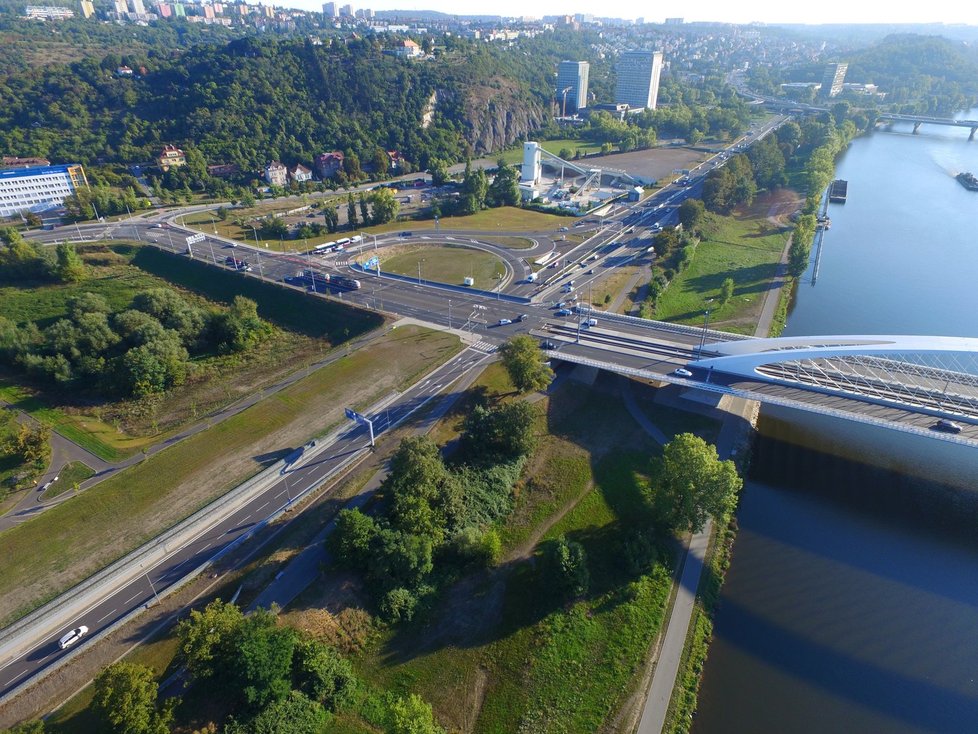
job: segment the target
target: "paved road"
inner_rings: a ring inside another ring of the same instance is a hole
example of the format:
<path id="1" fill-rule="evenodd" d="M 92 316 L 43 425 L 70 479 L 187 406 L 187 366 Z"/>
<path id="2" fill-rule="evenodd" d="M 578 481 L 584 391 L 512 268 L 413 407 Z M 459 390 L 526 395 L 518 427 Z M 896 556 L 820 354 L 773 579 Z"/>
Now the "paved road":
<path id="1" fill-rule="evenodd" d="M 67 653 L 58 649 L 57 640 L 67 629 L 85 625 L 89 627 L 88 641 L 131 612 L 153 602 L 154 596 L 213 558 L 256 526 L 288 506 L 296 497 L 322 484 L 370 447 L 365 428 L 354 426 L 340 435 L 333 443 L 319 447 L 313 457 L 306 456 L 230 516 L 202 532 L 189 544 L 173 549 L 161 563 L 145 569 L 144 574 L 107 596 L 77 617 L 64 620 L 60 629 L 43 635 L 11 657 L 0 661 L 0 699 L 39 672 L 61 661 Z M 396 401 L 372 416 L 376 433 L 383 432 L 442 392 L 484 358 L 486 353 L 473 348 L 464 351 L 398 397 Z"/>

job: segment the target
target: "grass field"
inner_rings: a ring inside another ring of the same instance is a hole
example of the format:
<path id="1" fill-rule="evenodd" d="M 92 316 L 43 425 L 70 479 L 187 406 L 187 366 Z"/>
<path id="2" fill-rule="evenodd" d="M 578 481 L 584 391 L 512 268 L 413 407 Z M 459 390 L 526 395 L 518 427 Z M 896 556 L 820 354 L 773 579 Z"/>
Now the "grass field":
<path id="1" fill-rule="evenodd" d="M 79 484 L 94 475 L 94 471 L 82 462 L 71 462 L 62 468 L 59 472 L 57 478 L 42 494 L 43 499 L 50 499 L 66 492 L 73 490 L 76 484 Z"/>
<path id="2" fill-rule="evenodd" d="M 565 148 L 574 151 L 580 150 L 582 154 L 600 152 L 600 146 L 578 138 L 565 138 L 563 139 L 538 141 L 542 148 L 555 155 L 559 155 L 560 150 Z M 522 162 L 523 156 L 522 148 L 514 148 L 502 152 L 498 157 L 503 159 L 506 163 L 511 165 L 517 163 Z"/>
<path id="3" fill-rule="evenodd" d="M 229 211 L 228 219 L 224 221 L 218 220 L 216 214 L 201 212 L 187 215 L 180 220 L 182 224 L 210 234 L 215 233 L 222 237 L 255 244 L 255 233 L 259 234 L 257 243 L 268 246 L 268 249 L 278 252 L 303 251 L 320 244 L 348 235 L 323 233 L 317 237 L 305 239 L 272 239 L 260 236 L 260 228 L 254 229 L 250 226 L 241 227 L 233 223 L 232 219 L 241 219 L 258 218 L 272 213 L 289 211 L 304 205 L 299 202 L 290 202 L 286 204 L 276 204 L 270 202 L 246 209 L 234 209 Z M 315 221 L 321 224 L 325 223 L 321 215 Z"/>
<path id="4" fill-rule="evenodd" d="M 688 268 L 677 276 L 657 301 L 655 318 L 696 325 L 703 325 L 705 310 L 711 309 L 710 324 L 717 328 L 738 333 L 753 333 L 762 307 L 765 294 L 770 286 L 789 232 L 766 219 L 766 207 L 756 205 L 751 211 L 731 216 L 717 218 L 717 229 L 699 244 Z M 735 281 L 734 295 L 727 304 L 718 308 L 721 284 L 728 276 Z"/>
<path id="5" fill-rule="evenodd" d="M 439 219 L 440 230 L 457 230 L 513 232 L 530 232 L 556 230 L 573 222 L 573 218 L 512 207 L 500 207 L 492 209 L 486 209 L 471 215 L 456 217 L 443 217 Z M 379 234 L 389 232 L 426 230 L 435 229 L 435 220 L 406 220 L 363 229 L 368 234 Z"/>
<path id="6" fill-rule="evenodd" d="M 643 526 L 651 517 L 643 493 L 650 458 L 657 450 L 633 424 L 618 397 L 613 378 L 599 381 L 594 391 L 567 387 L 547 402 L 539 426 L 540 444 L 526 473 L 514 511 L 499 527 L 504 547 L 504 561 L 489 574 L 461 580 L 456 589 L 447 591 L 431 617 L 418 627 L 385 633 L 357 662 L 362 676 L 379 689 L 418 693 L 433 705 L 440 723 L 450 731 L 483 732 L 620 732 L 619 710 L 632 701 L 649 648 L 661 625 L 671 585 L 667 567 L 656 562 L 643 574 L 629 574 L 621 560 L 621 538 L 631 528 Z M 562 534 L 585 545 L 592 582 L 588 594 L 573 603 L 561 604 L 551 589 L 540 558 L 543 546 Z M 502 372 L 487 370 L 473 389 L 483 388 L 491 395 L 506 395 L 512 390 Z M 432 435 L 439 440 L 450 440 L 466 407 L 464 400 Z M 668 431 L 689 429 L 679 422 L 664 428 Z M 366 725 L 349 731 L 372 731 Z"/>
<path id="7" fill-rule="evenodd" d="M 294 446 L 330 430 L 342 420 L 344 406 L 363 407 L 394 390 L 403 389 L 408 381 L 459 351 L 456 337 L 411 326 L 394 330 L 373 344 L 323 368 L 244 411 L 153 456 L 31 520 L 0 534 L 0 624 L 6 625 L 182 519 L 251 476 Z"/>
<path id="8" fill-rule="evenodd" d="M 418 276 L 420 266 L 421 279 L 462 286 L 464 277 L 474 277 L 474 288 L 489 290 L 498 283 L 498 279 L 506 272 L 501 260 L 490 252 L 451 245 L 439 247 L 423 246 L 413 246 L 397 247 L 398 253 L 387 256 L 386 248 L 380 265 L 383 271 L 414 277 Z"/>

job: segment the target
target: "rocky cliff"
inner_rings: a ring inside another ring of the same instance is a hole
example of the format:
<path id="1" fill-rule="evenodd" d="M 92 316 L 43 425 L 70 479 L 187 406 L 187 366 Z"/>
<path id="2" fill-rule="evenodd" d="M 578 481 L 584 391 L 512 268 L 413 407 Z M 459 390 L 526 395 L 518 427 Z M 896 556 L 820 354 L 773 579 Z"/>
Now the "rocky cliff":
<path id="1" fill-rule="evenodd" d="M 494 78 L 483 84 L 467 86 L 462 92 L 462 114 L 465 126 L 464 137 L 471 147 L 474 155 L 488 154 L 501 149 L 522 138 L 526 138 L 530 132 L 541 127 L 546 119 L 546 113 L 539 103 L 533 100 L 515 84 L 502 78 Z"/>

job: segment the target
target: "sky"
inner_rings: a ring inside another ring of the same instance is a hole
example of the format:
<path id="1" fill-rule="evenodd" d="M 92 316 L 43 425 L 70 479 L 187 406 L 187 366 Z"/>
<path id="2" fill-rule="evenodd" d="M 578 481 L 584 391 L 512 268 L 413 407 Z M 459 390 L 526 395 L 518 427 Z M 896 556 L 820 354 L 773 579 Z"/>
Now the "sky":
<path id="1" fill-rule="evenodd" d="M 783 0 L 697 0 L 691 3 L 672 2 L 668 3 L 645 0 L 605 0 L 599 3 L 592 0 L 533 0 L 501 0 L 466 2 L 449 0 L 340 0 L 341 4 L 349 1 L 355 9 L 363 7 L 379 10 L 401 9 L 410 10 L 435 10 L 451 14 L 533 16 L 584 13 L 630 19 L 644 17 L 647 22 L 662 22 L 666 16 L 682 17 L 687 21 L 713 21 L 743 24 L 752 22 L 773 23 L 938 23 L 978 25 L 978 4 L 972 0 L 946 0 L 935 5 L 919 0 L 824 0 L 818 3 L 790 2 Z M 278 0 L 283 4 L 300 6 L 308 10 L 321 10 L 321 4 L 315 0 Z"/>

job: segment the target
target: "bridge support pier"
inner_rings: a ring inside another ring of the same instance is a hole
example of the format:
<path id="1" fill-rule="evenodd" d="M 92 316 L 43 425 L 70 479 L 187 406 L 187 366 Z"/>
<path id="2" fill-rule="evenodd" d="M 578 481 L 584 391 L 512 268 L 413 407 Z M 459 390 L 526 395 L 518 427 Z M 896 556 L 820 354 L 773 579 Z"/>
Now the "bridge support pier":
<path id="1" fill-rule="evenodd" d="M 975 135 L 978 130 L 978 126 L 974 126 L 970 128 L 970 130 L 969 141 L 974 139 Z"/>
<path id="2" fill-rule="evenodd" d="M 923 123 L 919 122 L 915 122 L 913 126 L 913 134 L 917 134 L 920 126 Z"/>

